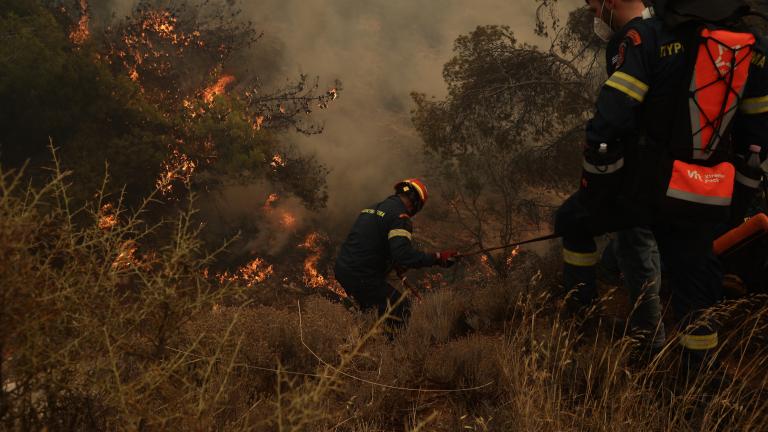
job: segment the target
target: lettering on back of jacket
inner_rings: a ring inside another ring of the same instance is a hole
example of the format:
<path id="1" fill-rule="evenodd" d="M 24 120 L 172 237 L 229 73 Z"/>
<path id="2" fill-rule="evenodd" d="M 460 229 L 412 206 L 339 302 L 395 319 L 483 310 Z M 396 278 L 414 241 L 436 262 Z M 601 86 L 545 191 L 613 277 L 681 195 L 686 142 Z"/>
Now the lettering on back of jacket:
<path id="1" fill-rule="evenodd" d="M 765 66 L 766 60 L 766 56 L 763 54 L 759 52 L 755 52 L 752 58 L 751 63 L 756 66 L 760 68 L 764 68 Z"/>
<path id="2" fill-rule="evenodd" d="M 662 58 L 683 53 L 684 53 L 684 46 L 679 42 L 672 42 L 674 43 L 664 44 L 660 46 L 660 58 Z"/>

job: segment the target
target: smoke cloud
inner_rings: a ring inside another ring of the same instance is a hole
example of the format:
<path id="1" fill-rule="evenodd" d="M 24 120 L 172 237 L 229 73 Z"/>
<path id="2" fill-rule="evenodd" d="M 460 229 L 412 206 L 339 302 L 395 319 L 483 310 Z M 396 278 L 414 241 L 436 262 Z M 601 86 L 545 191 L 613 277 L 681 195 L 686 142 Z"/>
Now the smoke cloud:
<path id="1" fill-rule="evenodd" d="M 243 18 L 251 20 L 264 37 L 258 42 L 248 62 L 267 84 L 278 85 L 301 73 L 320 77 L 321 91 L 338 79 L 344 84 L 339 98 L 326 110 L 314 112 L 313 118 L 325 125 L 324 133 L 312 136 L 291 135 L 287 138 L 303 151 L 314 153 L 331 171 L 328 181 L 329 197 L 328 208 L 317 214 L 308 216 L 334 237 L 343 235 L 360 209 L 387 196 L 396 180 L 407 177 L 423 176 L 430 185 L 431 176 L 422 167 L 422 144 L 410 121 L 411 91 L 442 97 L 446 93 L 441 68 L 451 58 L 454 39 L 480 25 L 498 24 L 511 26 L 519 40 L 534 44 L 544 42 L 533 33 L 538 0 L 429 0 L 412 1 L 372 0 L 259 0 L 247 1 L 225 0 L 242 8 Z M 128 14 L 138 1 L 132 0 L 116 0 L 107 7 L 96 7 L 94 13 L 120 18 Z M 560 0 L 560 8 L 564 13 L 584 4 L 579 0 Z M 258 195 L 251 198 L 241 197 L 240 202 L 262 203 L 267 193 L 258 187 Z M 244 205 L 242 211 L 253 210 Z"/>
<path id="2" fill-rule="evenodd" d="M 290 76 L 300 72 L 321 76 L 321 82 L 331 83 L 337 78 L 344 84 L 340 99 L 326 111 L 316 113 L 315 118 L 325 123 L 325 132 L 319 136 L 295 137 L 296 144 L 306 151 L 313 151 L 332 171 L 329 177 L 329 204 L 323 215 L 330 231 L 346 230 L 359 209 L 385 197 L 397 179 L 419 176 L 430 180 L 430 175 L 421 168 L 421 142 L 410 122 L 411 92 L 416 91 L 439 97 L 446 93 L 441 68 L 451 58 L 454 39 L 480 25 L 497 24 L 511 26 L 520 40 L 531 43 L 543 42 L 533 34 L 537 2 L 533 0 L 432 0 L 410 1 L 374 0 L 362 2 L 357 0 L 262 0 L 244 5 L 245 14 L 264 32 L 267 47 L 279 41 L 284 48 L 280 75 Z M 563 11 L 582 5 L 579 0 L 561 1 Z"/>

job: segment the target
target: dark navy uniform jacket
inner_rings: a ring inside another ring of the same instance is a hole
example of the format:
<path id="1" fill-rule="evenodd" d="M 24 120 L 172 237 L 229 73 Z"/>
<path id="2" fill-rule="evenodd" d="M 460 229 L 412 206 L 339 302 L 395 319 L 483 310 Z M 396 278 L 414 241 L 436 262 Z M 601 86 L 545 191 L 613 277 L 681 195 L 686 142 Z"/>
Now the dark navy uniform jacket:
<path id="1" fill-rule="evenodd" d="M 652 182 L 659 176 L 654 171 L 659 163 L 658 159 L 647 157 L 649 153 L 666 153 L 671 159 L 691 160 L 712 165 L 724 159 L 703 160 L 710 156 L 697 154 L 694 129 L 689 113 L 691 77 L 695 58 L 687 52 L 697 45 L 689 42 L 681 32 L 669 30 L 657 17 L 632 19 L 610 42 L 607 51 L 607 68 L 609 77 L 600 90 L 594 116 L 587 124 L 581 187 L 592 200 L 602 200 L 617 194 L 638 192 L 638 183 Z M 749 68 L 749 76 L 737 105 L 724 120 L 732 125 L 723 141 L 738 155 L 745 155 L 750 145 L 756 144 L 762 147 L 762 161 L 768 151 L 768 67 L 766 59 L 766 40 L 757 37 Z M 638 154 L 638 146 L 645 146 L 646 155 Z M 736 179 L 750 181 L 737 173 Z"/>
<path id="2" fill-rule="evenodd" d="M 434 254 L 429 254 L 416 250 L 411 243 L 413 229 L 411 219 L 403 202 L 396 194 L 376 205 L 362 210 L 354 223 L 348 236 L 342 245 L 336 261 L 337 271 L 344 271 L 360 277 L 383 278 L 394 265 L 406 268 L 420 268 L 434 265 L 436 261 Z"/>

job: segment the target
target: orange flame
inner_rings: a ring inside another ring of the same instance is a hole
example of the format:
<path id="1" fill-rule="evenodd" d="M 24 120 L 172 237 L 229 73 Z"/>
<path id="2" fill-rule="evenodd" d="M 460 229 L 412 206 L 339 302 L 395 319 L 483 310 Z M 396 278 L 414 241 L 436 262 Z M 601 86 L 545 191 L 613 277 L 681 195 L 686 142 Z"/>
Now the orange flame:
<path id="1" fill-rule="evenodd" d="M 292 213 L 284 209 L 275 209 L 274 207 L 274 203 L 278 201 L 281 197 L 276 193 L 271 193 L 267 198 L 263 207 L 264 211 L 277 217 L 276 221 L 286 229 L 292 229 L 295 227 L 297 219 Z M 276 210 L 276 213 L 273 212 Z"/>
<path id="2" fill-rule="evenodd" d="M 304 262 L 304 269 L 303 282 L 308 286 L 315 289 L 321 288 L 325 288 L 335 293 L 341 297 L 347 297 L 346 293 L 340 285 L 334 280 L 327 278 L 321 274 L 317 267 L 320 259 L 324 251 L 320 244 L 321 236 L 318 232 L 312 232 L 305 238 L 304 242 L 298 245 L 301 248 L 307 249 L 310 252 Z"/>
<path id="3" fill-rule="evenodd" d="M 270 209 L 275 202 L 280 198 L 278 194 L 276 193 L 271 193 L 267 198 L 265 202 L 264 207 L 266 209 Z"/>
<path id="4" fill-rule="evenodd" d="M 272 157 L 272 161 L 270 162 L 270 166 L 271 166 L 273 170 L 277 170 L 279 167 L 283 167 L 286 166 L 286 163 L 282 157 L 279 153 L 277 153 Z"/>
<path id="5" fill-rule="evenodd" d="M 433 273 L 425 275 L 423 279 L 418 282 L 423 288 L 427 290 L 431 290 L 436 289 L 442 287 L 445 283 L 442 273 Z"/>
<path id="6" fill-rule="evenodd" d="M 182 105 L 191 118 L 195 118 L 199 115 L 204 113 L 205 111 L 191 100 L 187 98 L 182 100 Z"/>
<path id="7" fill-rule="evenodd" d="M 122 46 L 113 46 L 110 53 L 124 65 L 131 80 L 138 82 L 140 76 L 139 67 L 150 64 L 149 68 L 154 70 L 162 75 L 167 73 L 169 66 L 161 61 L 165 54 L 158 51 L 153 37 L 159 38 L 172 44 L 177 50 L 181 51 L 190 46 L 204 47 L 199 30 L 187 33 L 177 30 L 177 20 L 172 11 L 164 9 L 158 10 L 145 9 L 140 11 L 140 22 L 134 32 L 123 34 L 121 40 Z M 80 0 L 82 5 L 87 0 Z M 151 65 L 159 61 L 159 65 Z"/>
<path id="8" fill-rule="evenodd" d="M 174 149 L 169 159 L 163 162 L 163 171 L 156 182 L 156 188 L 160 191 L 162 195 L 166 195 L 173 191 L 173 181 L 180 180 L 188 184 L 196 168 L 196 163 L 185 154 L 180 152 L 176 149 Z"/>
<path id="9" fill-rule="evenodd" d="M 98 227 L 103 230 L 112 229 L 118 223 L 117 215 L 111 203 L 107 203 L 102 206 L 99 213 Z"/>
<path id="10" fill-rule="evenodd" d="M 117 256 L 112 263 L 111 267 L 115 270 L 119 270 L 128 268 L 137 265 L 135 254 L 137 248 L 136 243 L 132 240 L 127 240 L 120 245 Z"/>
<path id="11" fill-rule="evenodd" d="M 332 88 L 322 97 L 320 97 L 320 101 L 317 106 L 321 109 L 325 109 L 328 107 L 329 103 L 335 101 L 338 97 L 338 92 L 336 88 Z"/>
<path id="12" fill-rule="evenodd" d="M 255 119 L 253 126 L 253 129 L 259 131 L 257 130 L 261 130 L 263 123 L 265 120 L 265 116 L 261 115 L 258 115 Z"/>
<path id="13" fill-rule="evenodd" d="M 513 249 L 510 253 L 505 262 L 507 268 L 511 268 L 513 264 L 514 259 L 519 253 L 519 246 Z"/>
<path id="14" fill-rule="evenodd" d="M 87 0 L 80 0 L 79 4 L 80 8 L 80 18 L 77 24 L 70 34 L 69 37 L 73 44 L 78 45 L 82 45 L 90 36 L 89 25 L 90 17 L 88 13 L 88 5 Z"/>
<path id="15" fill-rule="evenodd" d="M 219 275 L 218 278 L 220 282 L 230 281 L 243 283 L 250 288 L 258 284 L 263 282 L 268 278 L 274 274 L 273 266 L 268 264 L 261 258 L 256 258 L 233 273 L 225 272 Z"/>
<path id="16" fill-rule="evenodd" d="M 131 67 L 128 73 L 129 78 L 133 81 L 136 82 L 138 82 L 139 78 L 139 74 L 136 68 L 137 67 Z"/>
<path id="17" fill-rule="evenodd" d="M 286 211 L 285 210 L 281 216 L 281 224 L 287 229 L 293 228 L 295 225 L 296 221 L 296 217 Z"/>
<path id="18" fill-rule="evenodd" d="M 228 86 L 232 84 L 235 80 L 235 77 L 231 75 L 224 75 L 214 84 L 204 90 L 202 95 L 203 99 L 206 103 L 211 104 L 216 96 L 223 94 L 226 92 Z"/>
<path id="19" fill-rule="evenodd" d="M 484 272 L 488 275 L 493 275 L 495 274 L 495 270 L 493 268 L 487 255 L 483 254 L 480 258 L 482 265 L 481 267 L 483 271 Z"/>

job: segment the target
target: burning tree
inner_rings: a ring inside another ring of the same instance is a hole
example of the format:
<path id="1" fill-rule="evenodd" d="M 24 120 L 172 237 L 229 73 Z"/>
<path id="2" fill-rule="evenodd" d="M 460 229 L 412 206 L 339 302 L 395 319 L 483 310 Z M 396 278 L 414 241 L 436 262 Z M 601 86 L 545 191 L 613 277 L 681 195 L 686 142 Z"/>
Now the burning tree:
<path id="1" fill-rule="evenodd" d="M 526 225 L 537 231 L 541 218 L 541 204 L 531 192 L 532 187 L 554 187 L 565 183 L 572 184 L 579 154 L 579 142 L 585 116 L 592 107 L 592 98 L 584 89 L 594 86 L 596 49 L 590 44 L 591 38 L 580 30 L 590 18 L 585 8 L 572 12 L 566 28 L 560 28 L 552 4 L 542 3 L 538 31 L 543 37 L 549 31 L 555 34 L 547 50 L 520 42 L 509 28 L 504 26 L 481 27 L 456 39 L 453 58 L 445 65 L 443 74 L 449 87 L 446 100 L 432 100 L 421 94 L 412 94 L 416 105 L 413 122 L 426 144 L 426 150 L 442 180 L 449 202 L 462 225 L 473 236 L 480 249 L 497 243 L 506 244 L 519 237 Z M 485 258 L 500 276 L 507 275 L 506 255 L 499 258 L 489 255 Z"/>
<path id="2" fill-rule="evenodd" d="M 169 149 L 172 155 L 180 153 L 195 163 L 202 175 L 195 180 L 207 189 L 233 178 L 241 182 L 268 172 L 270 180 L 277 180 L 276 173 L 281 170 L 290 171 L 294 164 L 284 160 L 277 171 L 270 156 L 273 152 L 274 133 L 290 129 L 309 134 L 321 132 L 322 128 L 305 117 L 316 107 L 324 108 L 337 97 L 338 82 L 325 93 L 317 93 L 319 86 L 317 80 L 310 86 L 306 75 L 301 75 L 295 83 L 272 91 L 263 88 L 257 75 L 242 69 L 235 58 L 255 44 L 261 36 L 250 23 L 238 18 L 240 12 L 228 4 L 218 2 L 199 4 L 183 1 L 171 9 L 154 0 L 143 0 L 129 17 L 106 30 L 104 37 L 105 57 L 116 73 L 126 75 L 138 83 L 148 98 L 166 106 L 166 115 L 178 118 L 181 124 L 173 129 L 178 143 Z M 286 190 L 293 192 L 313 208 L 325 203 L 324 175 L 306 177 L 299 184 L 286 184 Z M 293 160 L 301 171 L 323 172 L 313 159 L 297 157 Z"/>
<path id="3" fill-rule="evenodd" d="M 116 192 L 125 185 L 127 202 L 137 202 L 159 184 L 166 198 L 178 198 L 184 194 L 181 183 L 205 192 L 228 184 L 266 180 L 280 182 L 297 169 L 318 173 L 302 180 L 279 185 L 284 192 L 295 193 L 310 207 L 320 207 L 326 202 L 324 171 L 314 159 L 297 154 L 274 171 L 270 164 L 284 132 L 318 133 L 323 129 L 308 116 L 313 110 L 322 109 L 337 97 L 338 82 L 321 90 L 318 81 L 302 75 L 286 86 L 274 89 L 265 88 L 255 69 L 243 65 L 243 59 L 261 36 L 230 1 L 177 2 L 140 1 L 130 15 L 121 20 L 98 21 L 106 4 L 79 0 L 11 0 L 0 5 L 0 25 L 9 32 L 4 33 L 0 51 L 0 96 L 6 102 L 0 114 L 1 163 L 18 167 L 30 159 L 34 168 L 49 162 L 46 147 L 51 140 L 59 149 L 64 165 L 75 171 L 76 197 L 89 197 L 97 187 L 107 161 Z"/>

